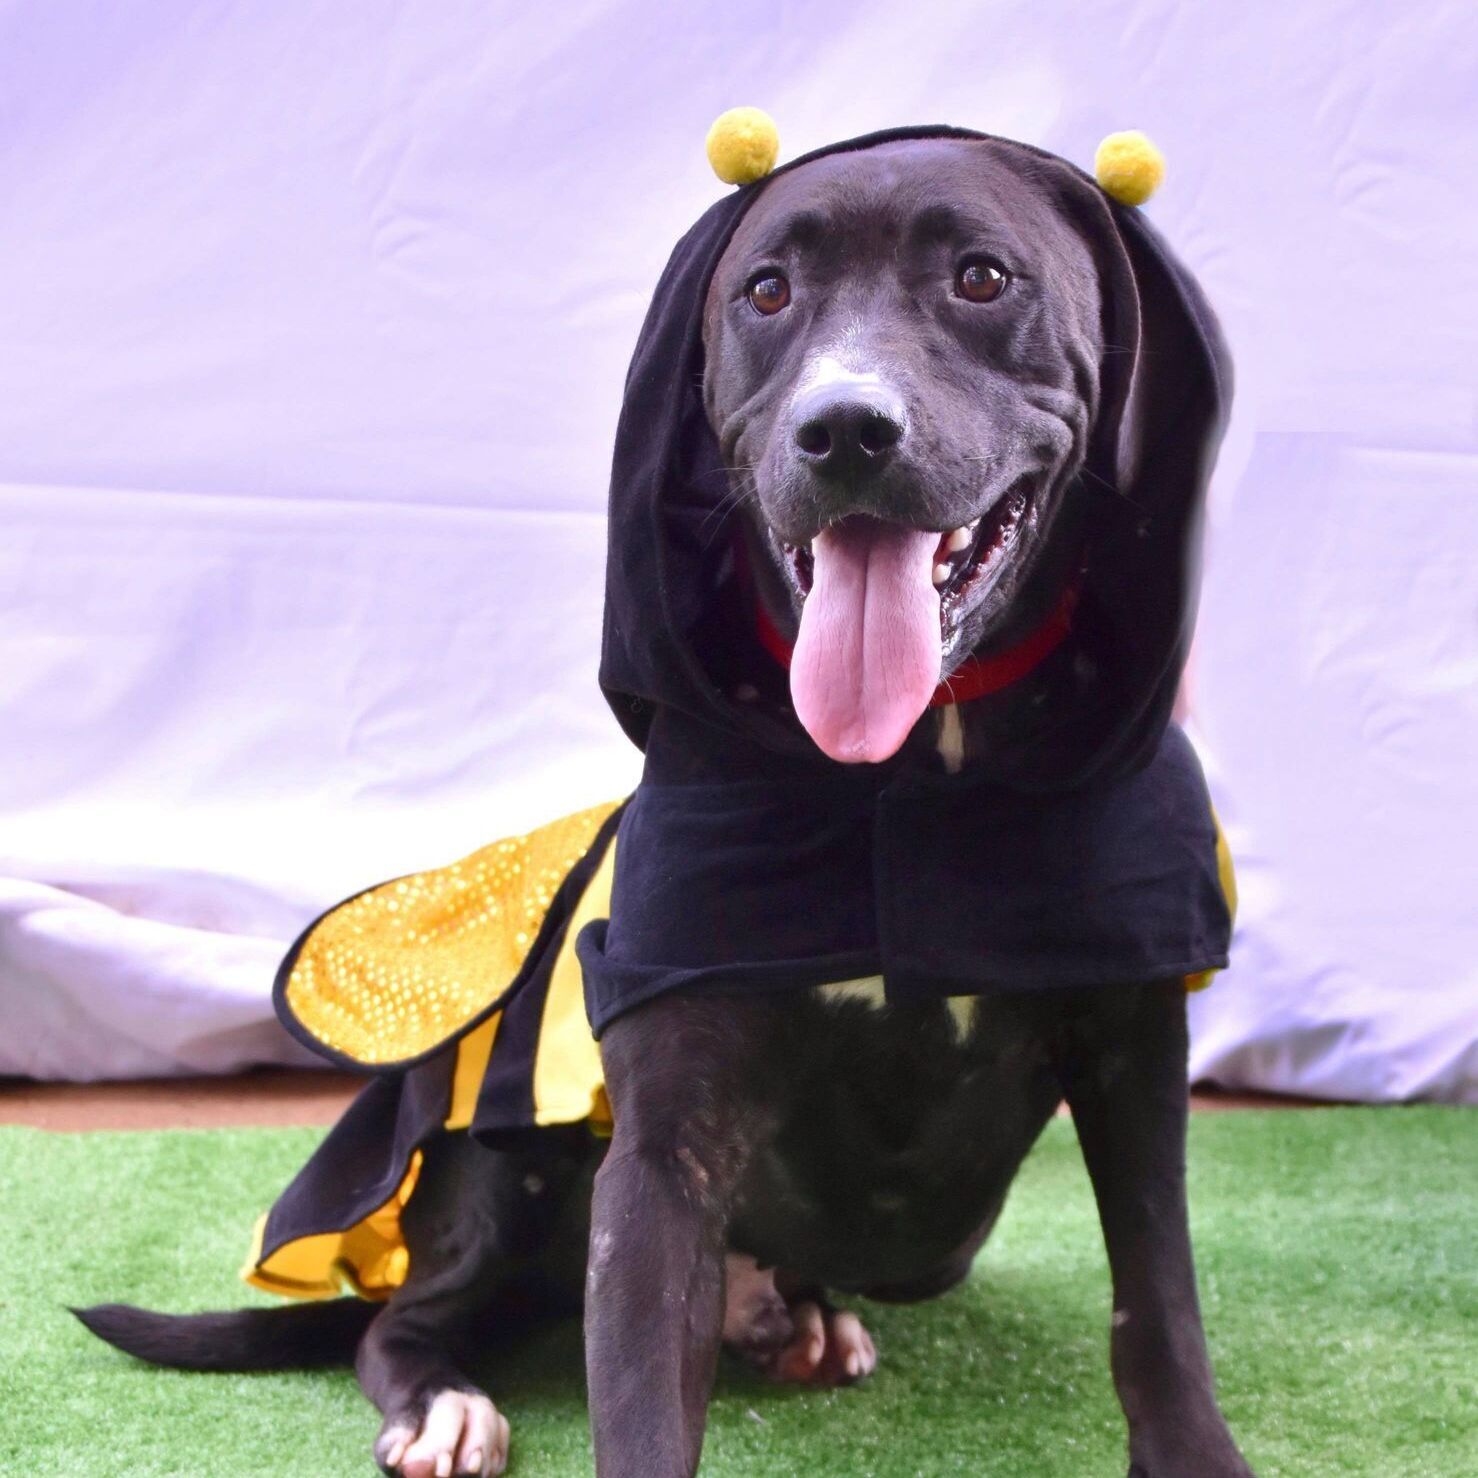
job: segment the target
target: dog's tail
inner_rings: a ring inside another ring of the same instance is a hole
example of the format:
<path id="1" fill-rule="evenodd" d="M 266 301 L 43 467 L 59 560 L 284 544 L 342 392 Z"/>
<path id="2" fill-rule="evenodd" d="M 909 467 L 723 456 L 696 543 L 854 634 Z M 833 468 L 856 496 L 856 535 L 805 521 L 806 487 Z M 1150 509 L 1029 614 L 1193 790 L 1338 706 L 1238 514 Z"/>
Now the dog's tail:
<path id="1" fill-rule="evenodd" d="M 96 1336 L 133 1356 L 158 1365 L 184 1369 L 220 1371 L 260 1371 L 310 1367 L 346 1363 L 352 1359 L 360 1339 L 382 1305 L 349 1296 L 324 1302 L 186 1315 L 162 1314 L 122 1304 L 105 1304 L 70 1311 Z"/>

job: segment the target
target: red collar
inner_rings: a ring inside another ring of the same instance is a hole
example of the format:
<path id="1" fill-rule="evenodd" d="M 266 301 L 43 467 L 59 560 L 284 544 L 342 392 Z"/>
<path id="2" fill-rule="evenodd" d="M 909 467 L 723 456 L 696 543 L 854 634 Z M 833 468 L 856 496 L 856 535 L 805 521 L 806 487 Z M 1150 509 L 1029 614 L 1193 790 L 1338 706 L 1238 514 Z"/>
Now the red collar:
<path id="1" fill-rule="evenodd" d="M 1061 645 L 1070 632 L 1073 614 L 1079 595 L 1079 582 L 1075 580 L 1066 587 L 1062 596 L 1043 624 L 1013 645 L 993 655 L 967 657 L 953 673 L 937 687 L 928 705 L 932 708 L 973 700 L 999 691 L 1025 677 Z M 754 600 L 758 638 L 767 651 L 784 669 L 789 670 L 793 647 L 776 628 L 757 593 Z"/>

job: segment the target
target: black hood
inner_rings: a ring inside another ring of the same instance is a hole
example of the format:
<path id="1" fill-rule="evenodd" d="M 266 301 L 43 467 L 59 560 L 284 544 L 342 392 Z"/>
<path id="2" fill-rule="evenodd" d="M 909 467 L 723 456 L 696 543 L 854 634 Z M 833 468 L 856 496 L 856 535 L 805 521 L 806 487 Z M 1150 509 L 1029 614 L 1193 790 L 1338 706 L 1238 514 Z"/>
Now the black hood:
<path id="1" fill-rule="evenodd" d="M 1087 174 L 1044 150 L 968 130 L 933 125 L 879 132 L 817 150 L 716 201 L 678 243 L 659 281 L 628 372 L 613 457 L 600 683 L 624 731 L 643 749 L 656 711 L 663 705 L 783 753 L 832 767 L 797 722 L 733 700 L 713 669 L 716 613 L 733 578 L 733 498 L 703 403 L 705 302 L 710 280 L 739 222 L 771 180 L 822 156 L 908 139 L 957 138 L 990 142 L 1048 188 L 1092 246 L 1102 282 L 1105 343 L 1114 346 L 1100 368 L 1100 404 L 1084 469 L 1069 494 L 1089 503 L 1088 561 L 1071 635 L 1057 661 L 1071 684 L 1075 654 L 1089 656 L 1096 676 L 1027 775 L 999 777 L 1032 787 L 1069 785 L 1136 768 L 1152 755 L 1169 720 L 1195 617 L 1202 504 L 1231 393 L 1229 365 L 1216 321 L 1198 287 L 1137 210 L 1112 201 Z"/>

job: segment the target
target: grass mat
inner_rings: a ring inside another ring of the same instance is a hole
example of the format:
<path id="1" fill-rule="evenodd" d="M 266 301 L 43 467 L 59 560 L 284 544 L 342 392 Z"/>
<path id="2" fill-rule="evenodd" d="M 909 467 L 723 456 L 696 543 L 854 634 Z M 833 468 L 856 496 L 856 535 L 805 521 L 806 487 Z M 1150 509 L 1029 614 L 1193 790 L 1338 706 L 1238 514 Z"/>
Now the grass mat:
<path id="1" fill-rule="evenodd" d="M 1467 1110 L 1415 1109 L 1233 1112 L 1194 1118 L 1191 1147 L 1193 1220 L 1206 1318 L 1224 1409 L 1260 1477 L 1449 1478 L 1478 1473 L 1478 1118 Z M 252 1376 L 193 1375 L 149 1369 L 92 1340 L 62 1306 L 116 1299 L 176 1311 L 270 1301 L 234 1281 L 252 1223 L 318 1141 L 317 1130 L 238 1130 L 62 1135 L 12 1128 L 0 1132 L 0 1473 L 255 1478 L 369 1474 L 375 1420 L 348 1371 Z M 1108 1281 L 1093 1207 L 1069 1123 L 1055 1120 L 1028 1162 L 1000 1225 L 966 1285 L 928 1306 L 863 1309 L 882 1351 L 879 1373 L 863 1387 L 824 1394 L 774 1388 L 725 1363 L 712 1410 L 703 1474 L 814 1478 L 964 1474 L 1103 1478 L 1124 1473 L 1124 1433 L 1107 1372 Z M 590 1472 L 578 1332 L 555 1328 L 482 1374 L 514 1425 L 514 1478 L 553 1478 Z"/>

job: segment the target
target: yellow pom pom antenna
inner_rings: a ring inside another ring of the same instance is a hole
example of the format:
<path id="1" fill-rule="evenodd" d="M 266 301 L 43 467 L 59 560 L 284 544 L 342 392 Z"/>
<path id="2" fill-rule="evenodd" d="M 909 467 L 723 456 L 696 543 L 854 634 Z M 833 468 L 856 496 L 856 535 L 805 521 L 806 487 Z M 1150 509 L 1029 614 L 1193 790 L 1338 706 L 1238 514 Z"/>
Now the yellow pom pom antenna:
<path id="1" fill-rule="evenodd" d="M 707 157 L 718 178 L 728 184 L 745 185 L 763 178 L 774 168 L 779 148 L 778 130 L 773 120 L 762 110 L 751 107 L 737 107 L 724 112 L 714 121 L 707 134 L 706 145 Z"/>
<path id="2" fill-rule="evenodd" d="M 1128 130 L 1110 134 L 1102 140 L 1095 154 L 1094 170 L 1097 181 L 1109 196 L 1126 206 L 1140 206 L 1148 200 L 1163 181 L 1165 170 L 1165 158 L 1145 134 L 1137 130 Z"/>

